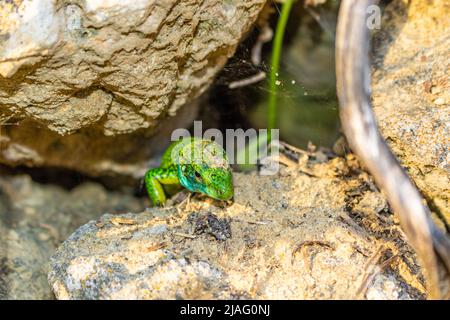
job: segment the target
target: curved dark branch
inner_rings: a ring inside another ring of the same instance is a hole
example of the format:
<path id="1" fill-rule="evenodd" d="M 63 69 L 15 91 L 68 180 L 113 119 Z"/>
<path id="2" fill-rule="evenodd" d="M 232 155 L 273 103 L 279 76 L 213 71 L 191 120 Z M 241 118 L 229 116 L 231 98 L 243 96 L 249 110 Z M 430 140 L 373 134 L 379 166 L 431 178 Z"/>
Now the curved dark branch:
<path id="1" fill-rule="evenodd" d="M 398 216 L 402 228 L 411 244 L 414 248 L 424 269 L 428 292 L 430 298 L 438 298 L 442 297 L 440 286 L 440 271 L 450 272 L 450 240 L 436 226 L 431 219 L 429 209 L 424 203 L 422 197 L 396 159 L 379 132 L 370 102 L 370 69 L 369 56 L 370 36 L 366 21 L 367 17 L 366 12 L 368 6 L 374 4 L 374 0 L 342 0 L 339 13 L 336 40 L 336 66 L 337 88 L 340 107 L 340 116 L 344 132 L 352 149 L 364 163 L 380 188 L 384 191 L 389 202 L 394 211 Z"/>

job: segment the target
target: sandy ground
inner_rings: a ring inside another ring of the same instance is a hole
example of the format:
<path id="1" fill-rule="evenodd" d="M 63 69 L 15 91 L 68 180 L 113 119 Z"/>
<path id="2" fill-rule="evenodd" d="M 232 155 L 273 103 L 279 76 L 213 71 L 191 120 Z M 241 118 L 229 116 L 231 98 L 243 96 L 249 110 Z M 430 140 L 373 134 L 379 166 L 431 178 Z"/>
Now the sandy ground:
<path id="1" fill-rule="evenodd" d="M 79 228 L 57 251 L 51 261 L 49 280 L 58 298 L 95 299 L 116 298 L 151 299 L 249 298 L 254 299 L 401 299 L 424 298 L 424 285 L 418 264 L 384 198 L 353 157 L 328 159 L 324 154 L 316 153 L 296 161 L 285 159 L 279 174 L 272 176 L 262 176 L 255 173 L 235 173 L 235 202 L 226 204 L 196 195 L 187 197 L 185 193 L 178 194 L 165 208 L 151 208 L 141 213 L 116 216 L 108 214 Z"/>

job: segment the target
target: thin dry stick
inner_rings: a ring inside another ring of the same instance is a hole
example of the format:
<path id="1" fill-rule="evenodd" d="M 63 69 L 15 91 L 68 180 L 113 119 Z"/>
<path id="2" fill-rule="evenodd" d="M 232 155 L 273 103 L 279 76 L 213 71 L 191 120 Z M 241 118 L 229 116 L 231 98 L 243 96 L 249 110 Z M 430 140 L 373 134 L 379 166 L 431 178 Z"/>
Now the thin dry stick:
<path id="1" fill-rule="evenodd" d="M 177 236 L 191 239 L 195 239 L 197 237 L 194 235 L 183 233 L 174 232 L 173 235 Z"/>
<path id="2" fill-rule="evenodd" d="M 292 252 L 292 257 L 294 257 L 297 253 L 301 251 L 302 248 L 309 246 L 318 246 L 333 250 L 336 249 L 328 242 L 317 240 L 312 240 L 310 241 L 305 241 L 299 244 Z"/>
<path id="3" fill-rule="evenodd" d="M 388 200 L 399 219 L 402 227 L 408 239 L 416 251 L 423 267 L 430 298 L 440 298 L 443 294 L 440 289 L 439 269 L 445 267 L 450 274 L 450 240 L 436 226 L 431 219 L 429 209 L 423 202 L 421 196 L 390 150 L 378 130 L 375 118 L 371 108 L 370 99 L 370 70 L 369 57 L 370 35 L 366 23 L 366 10 L 368 6 L 374 4 L 374 0 L 342 0 L 340 7 L 338 21 L 336 43 L 336 66 L 337 88 L 340 107 L 340 116 L 344 132 L 354 152 L 361 158 L 379 186 L 385 193 Z"/>
<path id="4" fill-rule="evenodd" d="M 262 225 L 266 225 L 270 223 L 272 221 L 259 221 L 249 220 L 237 218 L 233 218 L 234 221 L 242 222 L 251 224 Z"/>
<path id="5" fill-rule="evenodd" d="M 252 84 L 259 82 L 265 79 L 266 77 L 266 73 L 263 71 L 261 71 L 256 74 L 250 77 L 232 82 L 228 84 L 229 89 L 234 89 L 251 85 Z"/>
<path id="6" fill-rule="evenodd" d="M 262 28 L 257 40 L 256 44 L 253 47 L 251 53 L 251 60 L 253 64 L 257 66 L 261 64 L 262 56 L 262 51 L 263 45 L 271 40 L 272 40 L 273 35 L 273 31 L 267 22 Z"/>
<path id="7" fill-rule="evenodd" d="M 376 264 L 371 266 L 370 271 L 366 271 L 366 273 L 362 282 L 356 294 L 357 299 L 360 299 L 364 297 L 370 285 L 378 274 L 380 273 L 387 267 L 391 264 L 393 260 L 398 258 L 401 256 L 397 255 L 393 255 L 395 256 L 390 257 L 379 266 L 378 265 L 379 258 L 377 261 Z"/>

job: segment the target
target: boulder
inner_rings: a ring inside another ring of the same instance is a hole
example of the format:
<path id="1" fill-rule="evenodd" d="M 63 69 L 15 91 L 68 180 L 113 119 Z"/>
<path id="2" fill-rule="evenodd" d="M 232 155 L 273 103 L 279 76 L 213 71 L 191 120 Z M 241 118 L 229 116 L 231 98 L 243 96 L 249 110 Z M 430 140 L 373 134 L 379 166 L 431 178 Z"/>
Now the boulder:
<path id="1" fill-rule="evenodd" d="M 57 246 L 71 234 L 79 225 L 83 224 L 105 212 L 122 213 L 132 210 L 139 210 L 145 206 L 140 200 L 124 194 L 108 191 L 99 184 L 88 182 L 79 185 L 70 191 L 54 185 L 46 185 L 34 182 L 26 175 L 9 176 L 3 175 L 0 179 L 0 299 L 52 299 L 54 296 L 47 280 L 49 261 Z"/>
<path id="2" fill-rule="evenodd" d="M 208 88 L 217 73 L 234 53 L 239 42 L 253 24 L 266 0 L 225 1 L 211 0 L 170 0 L 156 1 L 152 0 L 124 1 L 85 0 L 75 1 L 37 0 L 33 1 L 8 1 L 0 3 L 0 117 L 2 125 L 0 161 L 11 165 L 50 166 L 66 167 L 93 174 L 111 171 L 128 174 L 126 165 L 143 168 L 143 161 L 148 160 L 153 145 L 147 139 L 158 125 L 168 132 L 172 128 L 189 125 L 195 116 L 195 108 L 187 111 L 173 124 L 161 124 L 164 118 L 174 117 L 183 105 L 191 102 Z"/>
<path id="3" fill-rule="evenodd" d="M 449 165 L 450 107 L 450 80 L 448 72 L 450 65 L 449 57 L 450 47 L 450 38 L 448 37 L 450 8 L 446 0 L 436 0 L 431 3 L 418 0 L 409 1 L 403 0 L 391 1 L 382 15 L 381 29 L 374 34 L 373 50 L 372 94 L 374 111 L 378 119 L 381 132 L 427 200 L 431 209 L 439 214 L 442 219 L 446 220 L 447 228 L 450 224 L 450 169 Z"/>

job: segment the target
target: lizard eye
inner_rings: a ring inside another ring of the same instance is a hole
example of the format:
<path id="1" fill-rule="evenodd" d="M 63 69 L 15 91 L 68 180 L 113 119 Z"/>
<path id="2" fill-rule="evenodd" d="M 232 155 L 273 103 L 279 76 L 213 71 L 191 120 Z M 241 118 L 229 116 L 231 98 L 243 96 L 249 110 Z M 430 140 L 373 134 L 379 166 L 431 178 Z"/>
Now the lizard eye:
<path id="1" fill-rule="evenodd" d="M 202 182 L 203 181 L 201 176 L 199 172 L 195 171 L 195 177 L 197 181 Z"/>

